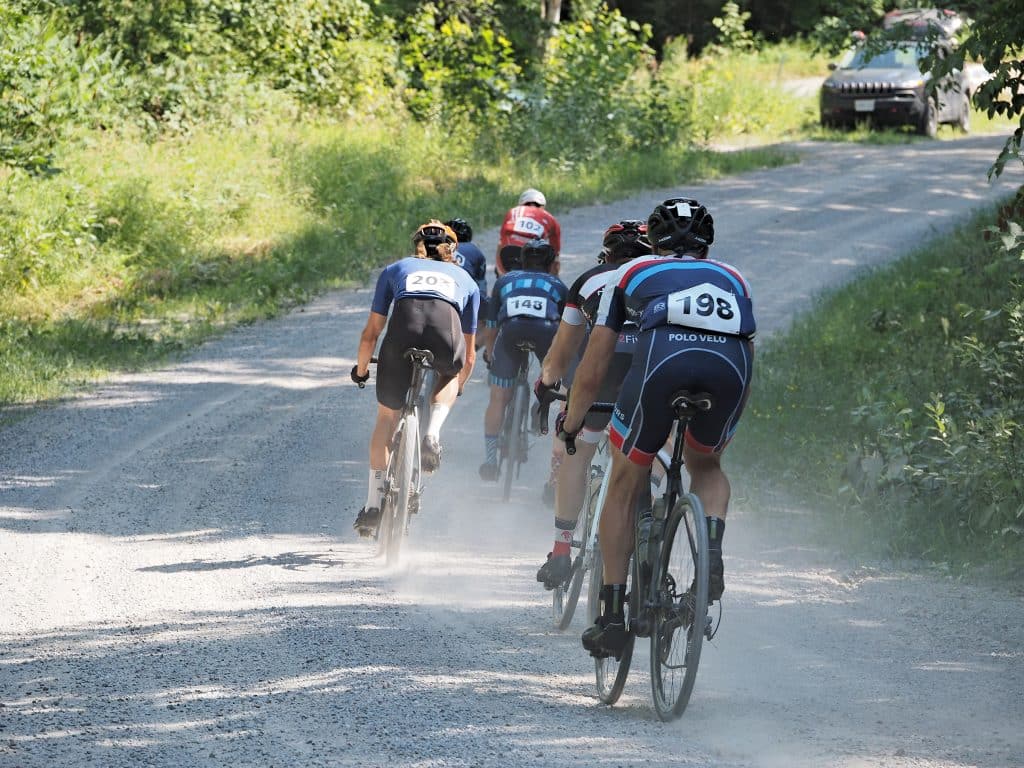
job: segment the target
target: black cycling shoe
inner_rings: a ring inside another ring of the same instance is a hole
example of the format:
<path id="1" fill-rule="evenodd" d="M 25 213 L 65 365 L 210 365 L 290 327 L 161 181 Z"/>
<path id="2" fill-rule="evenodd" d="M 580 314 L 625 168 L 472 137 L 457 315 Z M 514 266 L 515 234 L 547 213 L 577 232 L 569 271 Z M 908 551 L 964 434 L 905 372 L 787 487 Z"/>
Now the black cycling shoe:
<path id="1" fill-rule="evenodd" d="M 572 564 L 570 554 L 554 555 L 549 552 L 547 561 L 541 566 L 536 575 L 537 581 L 544 584 L 545 589 L 552 590 L 563 584 L 570 575 Z"/>
<path id="2" fill-rule="evenodd" d="M 498 465 L 485 462 L 479 466 L 479 474 L 482 480 L 490 482 L 495 482 L 498 478 L 499 470 Z"/>
<path id="3" fill-rule="evenodd" d="M 353 528 L 363 537 L 371 537 L 376 534 L 379 526 L 381 515 L 380 509 L 376 507 L 372 507 L 368 508 L 364 507 L 359 512 L 353 524 Z"/>
<path id="4" fill-rule="evenodd" d="M 710 552 L 709 575 L 709 604 L 720 599 L 724 591 L 724 566 L 721 550 L 712 549 Z"/>
<path id="5" fill-rule="evenodd" d="M 595 622 L 582 633 L 581 639 L 583 647 L 595 658 L 607 658 L 613 656 L 620 661 L 628 637 L 624 616 L 613 619 L 601 615 Z"/>
<path id="6" fill-rule="evenodd" d="M 428 435 L 423 438 L 421 449 L 421 466 L 424 473 L 433 473 L 439 468 L 441 460 L 441 448 L 437 439 Z"/>

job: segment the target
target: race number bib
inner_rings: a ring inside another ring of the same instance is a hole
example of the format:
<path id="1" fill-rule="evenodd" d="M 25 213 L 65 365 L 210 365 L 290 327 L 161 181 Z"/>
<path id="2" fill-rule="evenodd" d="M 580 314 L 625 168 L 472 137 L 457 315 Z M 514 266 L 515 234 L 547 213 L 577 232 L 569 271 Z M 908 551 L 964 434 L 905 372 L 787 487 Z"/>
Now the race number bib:
<path id="1" fill-rule="evenodd" d="M 450 300 L 455 301 L 457 297 L 457 287 L 455 279 L 445 273 L 429 271 L 418 271 L 410 274 L 406 277 L 405 288 L 406 293 L 431 293 L 438 294 Z"/>
<path id="2" fill-rule="evenodd" d="M 507 316 L 511 317 L 518 316 L 527 316 L 541 318 L 546 318 L 547 314 L 547 298 L 523 296 L 524 297 L 509 297 L 506 301 L 505 307 Z"/>
<path id="3" fill-rule="evenodd" d="M 520 217 L 515 220 L 513 229 L 517 233 L 533 238 L 542 238 L 544 235 L 544 228 L 542 224 L 534 219 L 527 217 Z"/>
<path id="4" fill-rule="evenodd" d="M 736 296 L 708 282 L 685 290 L 672 293 L 668 296 L 667 317 L 668 323 L 694 328 L 704 329 L 721 333 L 739 334 L 741 326 L 741 314 Z"/>

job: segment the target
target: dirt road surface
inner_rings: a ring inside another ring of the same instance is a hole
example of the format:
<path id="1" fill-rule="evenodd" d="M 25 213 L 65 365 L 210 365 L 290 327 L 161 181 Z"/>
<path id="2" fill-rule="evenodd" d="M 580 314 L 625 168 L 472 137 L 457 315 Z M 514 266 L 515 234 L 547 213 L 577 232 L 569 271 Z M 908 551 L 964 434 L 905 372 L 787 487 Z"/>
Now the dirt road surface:
<path id="1" fill-rule="evenodd" d="M 1024 600 L 1020 591 L 853 560 L 838 540 L 828 552 L 809 545 L 798 533 L 809 510 L 777 508 L 742 491 L 742 466 L 729 467 L 739 487 L 726 539 L 725 625 L 704 655 L 691 704 L 680 722 L 663 725 L 652 712 L 644 649 L 619 705 L 609 709 L 595 700 L 591 662 L 580 647 L 581 614 L 566 634 L 552 630 L 548 596 L 533 579 L 552 539 L 551 513 L 538 503 L 550 451 L 538 441 L 511 505 L 477 479 L 486 388 L 481 367 L 446 425 L 444 465 L 429 483 L 404 567 L 389 573 L 349 527 L 365 496 L 366 448 L 375 398 L 347 380 L 371 294 L 362 290 L 332 293 L 278 320 L 240 329 L 161 371 L 116 378 L 89 394 L 31 413 L 0 434 L 0 767 L 117 766 L 621 766 L 1019 768 L 1024 764 Z M 1024 182 L 1016 168 L 991 186 L 984 175 L 1003 139 L 983 137 L 903 146 L 798 145 L 802 163 L 691 187 L 658 190 L 615 203 L 559 212 L 565 233 L 564 276 L 569 280 L 593 263 L 604 227 L 622 217 L 643 217 L 665 196 L 682 192 L 702 199 L 716 215 L 718 258 L 738 264 L 752 284 L 763 337 L 779 331 L 820 292 L 964 220 L 968 212 Z M 491 255 L 496 232 L 477 238 Z"/>

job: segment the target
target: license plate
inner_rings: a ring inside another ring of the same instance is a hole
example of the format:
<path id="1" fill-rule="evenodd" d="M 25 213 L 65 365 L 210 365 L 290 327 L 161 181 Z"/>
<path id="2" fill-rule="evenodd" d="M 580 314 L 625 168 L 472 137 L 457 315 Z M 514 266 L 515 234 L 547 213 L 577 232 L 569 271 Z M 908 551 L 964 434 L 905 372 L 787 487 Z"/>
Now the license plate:
<path id="1" fill-rule="evenodd" d="M 854 101 L 854 107 L 856 112 L 870 112 L 874 111 L 875 101 L 872 99 L 860 99 Z"/>

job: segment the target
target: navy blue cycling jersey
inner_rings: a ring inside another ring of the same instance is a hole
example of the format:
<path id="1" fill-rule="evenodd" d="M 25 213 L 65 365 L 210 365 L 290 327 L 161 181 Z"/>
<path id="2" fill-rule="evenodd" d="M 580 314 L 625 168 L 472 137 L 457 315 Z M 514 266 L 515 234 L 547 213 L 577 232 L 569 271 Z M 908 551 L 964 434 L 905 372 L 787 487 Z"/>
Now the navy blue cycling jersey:
<path id="1" fill-rule="evenodd" d="M 466 271 L 477 284 L 482 296 L 486 295 L 486 256 L 474 242 L 458 243 L 454 261 Z"/>
<path id="2" fill-rule="evenodd" d="M 735 267 L 716 261 L 686 257 L 643 257 L 628 262 L 617 270 L 609 280 L 601 298 L 596 323 L 620 332 L 628 321 L 636 323 L 642 331 L 665 326 L 680 326 L 702 332 L 752 339 L 756 330 L 749 285 Z"/>
<path id="3" fill-rule="evenodd" d="M 410 256 L 393 263 L 383 270 L 378 279 L 371 308 L 373 312 L 386 316 L 393 301 L 405 298 L 430 298 L 443 300 L 454 306 L 459 313 L 463 334 L 475 334 L 480 300 L 479 289 L 468 273 L 456 264 Z"/>
<path id="4" fill-rule="evenodd" d="M 495 283 L 488 306 L 488 325 L 493 327 L 512 317 L 522 317 L 552 321 L 558 321 L 564 308 L 568 289 L 558 277 L 544 272 L 519 270 L 515 270 L 500 277 Z"/>

